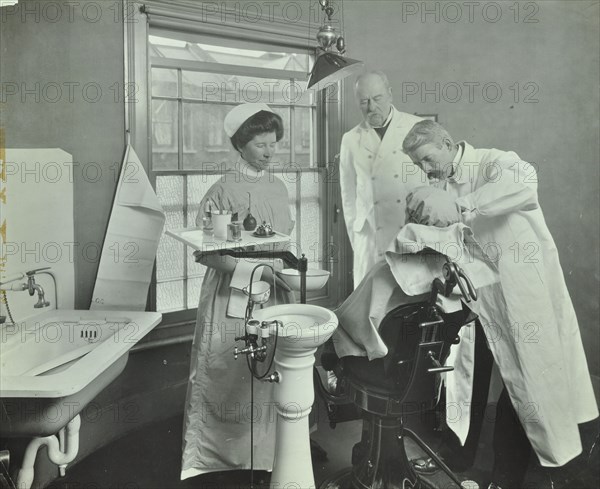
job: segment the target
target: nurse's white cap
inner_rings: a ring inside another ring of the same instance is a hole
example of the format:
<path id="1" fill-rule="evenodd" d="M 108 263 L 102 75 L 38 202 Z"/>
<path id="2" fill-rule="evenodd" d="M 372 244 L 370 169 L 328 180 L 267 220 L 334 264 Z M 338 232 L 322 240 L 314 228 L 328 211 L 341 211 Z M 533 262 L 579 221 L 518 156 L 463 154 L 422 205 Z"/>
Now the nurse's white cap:
<path id="1" fill-rule="evenodd" d="M 233 108 L 226 116 L 224 120 L 224 129 L 226 134 L 231 138 L 237 131 L 244 122 L 258 112 L 263 111 L 274 112 L 269 106 L 263 103 L 247 103 L 245 104 L 241 104 Z"/>

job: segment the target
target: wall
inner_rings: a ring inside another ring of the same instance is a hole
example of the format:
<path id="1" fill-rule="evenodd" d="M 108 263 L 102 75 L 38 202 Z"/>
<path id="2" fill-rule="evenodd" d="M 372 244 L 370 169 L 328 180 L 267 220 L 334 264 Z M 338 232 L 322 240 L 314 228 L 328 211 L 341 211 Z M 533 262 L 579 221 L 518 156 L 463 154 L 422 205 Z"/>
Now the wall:
<path id="1" fill-rule="evenodd" d="M 344 3 L 345 34 L 349 57 L 365 61 L 368 68 L 385 70 L 392 85 L 396 107 L 407 113 L 435 114 L 457 140 L 466 139 L 476 147 L 492 147 L 516 151 L 524 160 L 538 164 L 540 201 L 549 227 L 558 248 L 565 277 L 578 317 L 592 374 L 600 375 L 599 342 L 599 288 L 600 280 L 598 251 L 599 223 L 599 81 L 599 3 L 590 1 L 562 1 L 520 2 L 517 9 L 514 2 L 481 2 L 472 7 L 472 23 L 467 2 L 445 2 L 352 1 Z M 352 83 L 346 83 L 346 131 L 361 120 L 353 98 Z M 495 87 L 503 90 L 499 98 Z M 468 86 L 474 87 L 470 98 Z"/>
<path id="2" fill-rule="evenodd" d="M 115 18 L 120 2 L 56 1 L 21 0 L 17 6 L 0 8 L 0 80 L 1 124 L 6 132 L 6 148 L 60 148 L 73 156 L 72 182 L 74 207 L 71 216 L 64 216 L 64 223 L 74 223 L 74 243 L 60 243 L 60 252 L 70 256 L 75 272 L 75 308 L 87 309 L 90 303 L 102 242 L 106 229 L 124 146 L 123 61 L 123 24 Z M 149 373 L 147 384 L 141 385 L 139 367 L 155 356 L 161 357 L 153 365 L 161 365 L 168 354 L 167 350 L 132 354 L 125 373 L 93 402 L 103 415 L 98 420 L 94 413 L 83 420 L 79 460 L 109 440 L 150 419 L 158 417 L 161 410 L 159 400 L 182 399 L 182 395 L 160 394 L 146 403 L 146 397 L 154 379 Z M 57 468 L 50 463 L 43 448 L 37 457 L 35 487 L 42 487 L 58 475 Z M 8 439 L 0 441 L 0 446 L 11 450 L 11 470 L 19 467 L 27 440 Z M 43 168 L 29 172 L 23 168 L 19 176 L 26 183 L 49 177 Z M 114 418 L 111 413 L 118 413 L 124 402 L 135 409 L 137 423 L 131 423 L 127 417 Z M 158 378 L 169 390 L 170 376 L 164 374 Z M 41 251 L 50 238 L 46 236 L 39 236 Z M 27 221 L 28 215 L 24 212 L 20 217 Z M 46 260 L 40 250 L 40 263 Z M 40 199 L 38 206 L 44 206 L 44 199 Z M 145 406 L 154 406 L 149 413 Z M 8 188 L 7 200 L 12 197 Z"/>
<path id="3" fill-rule="evenodd" d="M 62 253 L 62 243 L 74 242 L 73 209 L 73 184 L 69 177 L 72 170 L 71 156 L 62 150 L 45 148 L 41 149 L 7 149 L 6 154 L 6 201 L 0 201 L 0 221 L 5 223 L 5 235 L 0 237 L 0 244 L 7 257 L 3 277 L 24 276 L 24 271 L 49 267 L 56 280 L 56 292 L 53 279 L 44 273 L 35 275 L 35 282 L 43 288 L 45 298 L 53 309 L 73 309 L 74 291 L 74 275 L 73 264 L 68 254 Z M 7 298 L 13 320 L 19 322 L 46 310 L 33 308 L 38 300 L 38 293 L 31 298 L 28 293 L 18 289 L 7 291 Z M 38 166 L 47 168 L 46 179 L 41 178 L 36 181 L 27 181 L 19 169 L 26 168 L 33 170 Z M 7 288 L 20 286 L 28 281 L 24 278 L 8 284 Z M 43 202 L 38 201 L 38 195 L 45 195 Z"/>
<path id="4" fill-rule="evenodd" d="M 1 38 L 0 42 L 3 118 L 6 134 L 6 148 L 60 148 L 73 156 L 74 213 L 75 243 L 61 246 L 66 255 L 72 245 L 75 270 L 75 308 L 89 308 L 98 262 L 124 148 L 123 59 L 123 24 L 115 19 L 119 2 L 46 2 L 35 0 L 21 0 L 17 6 L 1 8 Z M 44 178 L 44 173 L 31 174 L 22 173 L 25 179 Z"/>

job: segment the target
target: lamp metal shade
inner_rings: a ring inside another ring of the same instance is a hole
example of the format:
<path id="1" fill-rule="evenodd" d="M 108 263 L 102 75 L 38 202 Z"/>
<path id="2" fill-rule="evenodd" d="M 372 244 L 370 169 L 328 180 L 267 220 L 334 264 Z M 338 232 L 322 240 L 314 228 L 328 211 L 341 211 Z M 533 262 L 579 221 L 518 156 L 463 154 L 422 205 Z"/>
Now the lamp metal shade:
<path id="1" fill-rule="evenodd" d="M 317 58 L 310 75 L 307 88 L 316 90 L 320 90 L 325 88 L 329 85 L 336 83 L 342 79 L 353 74 L 357 73 L 362 70 L 363 62 L 344 57 L 340 55 L 330 52 L 324 52 Z"/>

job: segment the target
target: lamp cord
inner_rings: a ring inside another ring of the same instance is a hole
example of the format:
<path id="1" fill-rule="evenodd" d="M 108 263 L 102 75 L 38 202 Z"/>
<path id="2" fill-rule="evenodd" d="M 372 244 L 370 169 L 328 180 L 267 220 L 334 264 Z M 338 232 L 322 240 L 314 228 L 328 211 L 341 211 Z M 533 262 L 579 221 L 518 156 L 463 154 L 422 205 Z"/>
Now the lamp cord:
<path id="1" fill-rule="evenodd" d="M 341 0 L 340 2 L 341 20 L 341 24 L 340 35 L 343 36 L 345 35 L 345 31 L 344 12 L 344 0 Z"/>

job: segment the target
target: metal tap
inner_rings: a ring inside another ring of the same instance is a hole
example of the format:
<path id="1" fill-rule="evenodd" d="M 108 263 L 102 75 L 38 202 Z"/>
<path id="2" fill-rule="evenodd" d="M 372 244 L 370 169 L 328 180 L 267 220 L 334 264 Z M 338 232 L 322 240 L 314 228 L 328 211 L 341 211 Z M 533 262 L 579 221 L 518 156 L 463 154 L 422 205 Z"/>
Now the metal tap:
<path id="1" fill-rule="evenodd" d="M 43 287 L 35 282 L 35 274 L 40 271 L 49 269 L 49 267 L 33 270 L 26 272 L 27 278 L 27 288 L 30 296 L 33 296 L 37 291 L 38 297 L 38 302 L 34 306 L 34 308 L 38 308 L 47 307 L 50 305 L 50 302 L 45 300 L 45 293 Z"/>
<path id="2" fill-rule="evenodd" d="M 262 346 L 258 347 L 258 346 L 254 344 L 250 344 L 250 346 L 240 349 L 236 346 L 233 351 L 234 359 L 238 360 L 237 359 L 239 355 L 243 354 L 250 355 L 251 358 L 255 358 L 257 354 L 267 351 L 267 346 Z"/>
<path id="3" fill-rule="evenodd" d="M 11 282 L 14 282 L 23 278 L 27 277 L 27 283 L 14 284 L 3 290 L 22 291 L 28 290 L 30 296 L 34 296 L 37 292 L 38 300 L 34 307 L 35 308 L 40 308 L 49 306 L 50 302 L 45 299 L 45 293 L 43 287 L 35 281 L 35 277 L 36 273 L 46 273 L 51 275 L 56 285 L 54 277 L 51 273 L 46 271 L 50 269 L 50 267 L 46 267 L 32 270 L 26 272 L 25 276 L 22 274 L 18 274 L 3 281 L 0 286 L 4 286 Z"/>
<path id="4" fill-rule="evenodd" d="M 45 293 L 42 286 L 36 283 L 33 276 L 28 276 L 28 287 L 29 295 L 32 296 L 37 292 L 38 296 L 38 300 L 34 307 L 35 308 L 40 308 L 49 306 L 50 302 L 45 300 Z"/>

